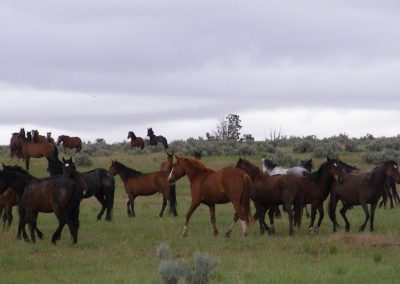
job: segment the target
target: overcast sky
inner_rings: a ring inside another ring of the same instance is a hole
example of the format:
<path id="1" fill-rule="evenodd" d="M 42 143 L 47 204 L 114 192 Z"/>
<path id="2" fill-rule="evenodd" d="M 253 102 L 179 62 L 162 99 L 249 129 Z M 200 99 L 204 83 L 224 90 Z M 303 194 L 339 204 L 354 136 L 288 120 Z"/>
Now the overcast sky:
<path id="1" fill-rule="evenodd" d="M 400 112 L 400 1 L 231 1 L 158 1 L 100 0 L 78 1 L 14 1 L 2 0 L 0 4 L 0 144 L 8 144 L 11 134 L 23 127 L 28 130 L 37 129 L 43 133 L 51 130 L 54 137 L 63 134 L 80 136 L 85 141 L 103 138 L 108 142 L 124 141 L 129 130 L 144 138 L 148 127 L 153 127 L 155 133 L 164 135 L 170 140 L 202 136 L 214 130 L 219 120 L 230 113 L 239 114 L 242 121 L 242 133 L 251 133 L 258 141 L 267 138 L 271 129 L 280 129 L 284 135 L 316 135 L 321 137 L 344 133 L 357 137 L 367 134 L 391 136 L 400 134 L 398 119 Z"/>

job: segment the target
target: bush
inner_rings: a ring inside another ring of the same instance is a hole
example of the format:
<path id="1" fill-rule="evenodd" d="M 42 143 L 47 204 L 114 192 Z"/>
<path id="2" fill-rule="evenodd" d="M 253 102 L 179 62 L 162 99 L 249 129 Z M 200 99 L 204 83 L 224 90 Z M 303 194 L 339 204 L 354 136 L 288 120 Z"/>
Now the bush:
<path id="1" fill-rule="evenodd" d="M 314 156 L 317 158 L 322 158 L 327 156 L 332 157 L 334 157 L 338 155 L 342 150 L 341 145 L 340 147 L 339 143 L 332 141 L 316 146 L 313 152 Z"/>
<path id="2" fill-rule="evenodd" d="M 75 158 L 75 163 L 77 166 L 88 167 L 92 166 L 93 165 L 93 161 L 88 154 L 84 153 L 79 153 Z"/>

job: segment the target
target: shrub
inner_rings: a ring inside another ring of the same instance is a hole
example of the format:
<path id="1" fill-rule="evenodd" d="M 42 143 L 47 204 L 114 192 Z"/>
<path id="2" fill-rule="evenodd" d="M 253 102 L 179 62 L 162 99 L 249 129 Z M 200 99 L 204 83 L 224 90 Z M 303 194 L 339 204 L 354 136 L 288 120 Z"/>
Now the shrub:
<path id="1" fill-rule="evenodd" d="M 75 158 L 75 164 L 78 166 L 89 167 L 93 165 L 93 161 L 88 154 L 84 153 L 79 153 Z"/>
<path id="2" fill-rule="evenodd" d="M 336 142 L 332 141 L 318 145 L 314 150 L 313 153 L 316 158 L 322 158 L 327 156 L 331 157 L 335 157 L 336 156 L 340 153 L 342 149 L 340 145 Z"/>

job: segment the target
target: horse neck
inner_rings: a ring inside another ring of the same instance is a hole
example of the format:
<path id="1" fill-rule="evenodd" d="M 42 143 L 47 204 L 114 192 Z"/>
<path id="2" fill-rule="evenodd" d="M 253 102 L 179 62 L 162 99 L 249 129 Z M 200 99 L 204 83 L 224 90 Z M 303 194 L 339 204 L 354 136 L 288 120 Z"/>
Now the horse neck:
<path id="1" fill-rule="evenodd" d="M 385 182 L 387 178 L 386 171 L 385 167 L 381 166 L 376 168 L 371 172 L 370 180 L 373 184 L 372 185 L 374 188 L 383 189 L 384 182 Z"/>
<path id="2" fill-rule="evenodd" d="M 21 196 L 23 193 L 26 186 L 33 180 L 38 180 L 35 177 L 16 172 L 11 172 L 9 173 L 12 177 L 9 185 L 15 190 L 17 195 Z"/>
<path id="3" fill-rule="evenodd" d="M 258 167 L 254 165 L 250 164 L 247 166 L 247 170 L 244 171 L 249 174 L 252 180 L 254 180 L 263 177 L 266 173 L 269 177 L 269 172 L 265 173 Z"/>
<path id="4" fill-rule="evenodd" d="M 119 175 L 123 182 L 125 182 L 131 177 L 135 175 L 141 175 L 141 173 L 133 170 L 134 169 L 130 169 L 124 165 L 120 164 L 117 167 L 117 174 Z"/>
<path id="5" fill-rule="evenodd" d="M 312 173 L 309 177 L 318 187 L 319 188 L 323 190 L 323 192 L 329 192 L 334 179 L 329 176 L 328 173 L 326 163 L 325 165 L 320 167 L 317 172 Z"/>
<path id="6" fill-rule="evenodd" d="M 215 172 L 214 170 L 207 168 L 204 165 L 203 167 L 195 165 L 195 164 L 189 161 L 185 161 L 184 164 L 184 169 L 187 176 L 191 184 L 195 182 L 199 179 L 203 178 L 208 175 Z"/>

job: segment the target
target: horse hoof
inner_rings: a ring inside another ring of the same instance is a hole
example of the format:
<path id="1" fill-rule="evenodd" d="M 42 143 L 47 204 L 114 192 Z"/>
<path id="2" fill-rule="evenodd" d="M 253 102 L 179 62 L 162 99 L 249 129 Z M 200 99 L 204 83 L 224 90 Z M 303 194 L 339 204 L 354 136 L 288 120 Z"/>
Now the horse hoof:
<path id="1" fill-rule="evenodd" d="M 359 229 L 359 232 L 363 232 L 364 231 L 364 227 L 362 225 Z"/>
<path id="2" fill-rule="evenodd" d="M 350 227 L 348 226 L 346 226 L 345 229 L 345 230 L 348 234 Z"/>
<path id="3" fill-rule="evenodd" d="M 226 238 L 230 238 L 230 232 L 228 233 L 229 232 L 225 233 L 224 237 Z"/>

